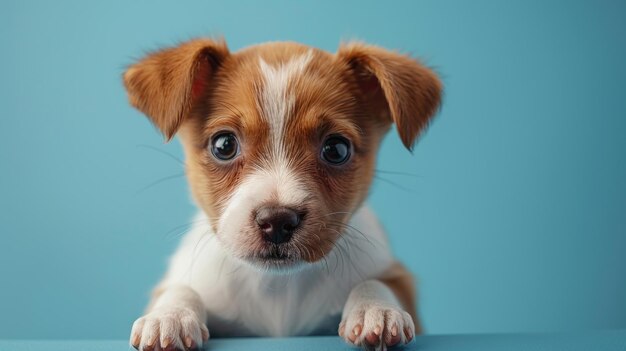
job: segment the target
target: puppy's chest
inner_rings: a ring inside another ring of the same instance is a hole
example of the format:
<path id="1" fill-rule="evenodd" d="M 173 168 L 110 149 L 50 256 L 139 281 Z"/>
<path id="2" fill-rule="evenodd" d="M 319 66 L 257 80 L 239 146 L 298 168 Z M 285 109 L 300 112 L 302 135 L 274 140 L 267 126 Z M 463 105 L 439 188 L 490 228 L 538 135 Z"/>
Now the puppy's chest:
<path id="1" fill-rule="evenodd" d="M 336 334 L 341 313 L 351 290 L 359 282 L 377 277 L 392 264 L 393 259 L 382 230 L 369 210 L 363 208 L 352 217 L 352 227 L 357 228 L 363 237 L 345 233 L 324 260 L 301 271 L 283 274 L 263 273 L 230 257 L 221 243 L 212 234 L 206 235 L 209 229 L 200 225 L 188 235 L 172 260 L 166 281 L 171 284 L 184 284 L 193 288 L 200 296 L 208 313 L 207 325 L 212 336 L 283 336 Z"/>
<path id="2" fill-rule="evenodd" d="M 275 336 L 336 334 L 342 309 L 349 293 L 349 287 L 339 284 L 331 279 L 320 274 L 313 274 L 297 276 L 282 276 L 274 277 L 261 274 L 246 277 L 238 277 L 227 282 L 221 287 L 222 293 L 215 291 L 210 295 L 220 294 L 222 298 L 211 298 L 205 302 L 209 315 L 208 325 L 213 335 L 218 336 Z"/>

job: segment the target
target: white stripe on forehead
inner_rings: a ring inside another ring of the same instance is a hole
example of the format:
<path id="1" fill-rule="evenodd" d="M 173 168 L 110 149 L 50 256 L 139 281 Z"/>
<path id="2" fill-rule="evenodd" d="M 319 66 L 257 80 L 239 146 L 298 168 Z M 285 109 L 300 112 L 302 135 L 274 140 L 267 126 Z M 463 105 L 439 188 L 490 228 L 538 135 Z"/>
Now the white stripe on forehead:
<path id="1" fill-rule="evenodd" d="M 312 57 L 312 50 L 308 50 L 307 53 L 290 59 L 287 63 L 282 63 L 275 67 L 268 64 L 261 58 L 259 58 L 259 63 L 263 79 L 263 84 L 260 91 L 261 95 L 259 101 L 262 118 L 268 122 L 270 129 L 270 134 L 273 140 L 273 150 L 277 156 L 282 154 L 282 139 L 286 122 L 289 119 L 295 103 L 295 95 L 290 91 L 288 91 L 289 83 L 299 75 L 303 73 L 305 69 Z"/>
<path id="2" fill-rule="evenodd" d="M 261 118 L 267 122 L 269 127 L 270 141 L 269 154 L 263 163 L 254 173 L 249 175 L 244 183 L 240 186 L 225 213 L 242 212 L 241 216 L 247 216 L 251 210 L 270 200 L 277 200 L 279 205 L 297 208 L 301 206 L 307 195 L 306 189 L 297 175 L 292 170 L 284 148 L 284 129 L 293 111 L 296 98 L 294 92 L 289 90 L 290 84 L 303 74 L 313 55 L 313 51 L 309 49 L 306 53 L 293 57 L 288 61 L 274 66 L 267 63 L 263 58 L 259 58 L 259 65 L 263 83 L 257 86 L 259 95 L 257 101 Z M 239 202 L 239 198 L 245 199 Z"/>

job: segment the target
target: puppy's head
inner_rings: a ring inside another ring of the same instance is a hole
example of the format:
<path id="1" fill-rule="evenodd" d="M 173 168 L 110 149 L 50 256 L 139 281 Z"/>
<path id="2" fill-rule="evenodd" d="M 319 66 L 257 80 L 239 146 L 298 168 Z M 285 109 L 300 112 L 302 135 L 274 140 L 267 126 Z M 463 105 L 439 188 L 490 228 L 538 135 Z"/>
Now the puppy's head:
<path id="1" fill-rule="evenodd" d="M 217 237 L 232 255 L 256 266 L 271 269 L 287 268 L 318 261 L 330 252 L 351 216 L 366 197 L 373 175 L 379 143 L 391 124 L 395 124 L 403 144 L 409 149 L 435 112 L 440 102 L 441 85 L 434 73 L 410 57 L 376 47 L 362 44 L 345 44 L 334 54 L 293 43 L 267 43 L 231 54 L 223 41 L 195 40 L 147 56 L 124 72 L 124 80 L 131 104 L 146 114 L 168 139 L 179 133 L 186 155 L 186 171 L 195 200 L 206 213 Z"/>

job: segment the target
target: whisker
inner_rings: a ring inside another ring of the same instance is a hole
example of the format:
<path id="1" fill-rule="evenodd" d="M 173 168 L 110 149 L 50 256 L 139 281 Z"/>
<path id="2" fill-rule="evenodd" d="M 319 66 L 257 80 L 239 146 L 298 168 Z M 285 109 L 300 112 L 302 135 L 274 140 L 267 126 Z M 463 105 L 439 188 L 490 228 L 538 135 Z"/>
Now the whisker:
<path id="1" fill-rule="evenodd" d="M 173 235 L 171 237 L 175 238 L 178 237 L 187 232 L 192 228 L 189 227 L 195 226 L 193 225 L 202 223 L 206 224 L 210 224 L 211 219 L 212 220 L 218 220 L 217 218 L 204 217 L 173 227 L 164 234 L 164 238 L 168 239 L 171 236 L 169 235 L 176 232 L 180 229 L 184 228 L 184 230 Z"/>
<path id="2" fill-rule="evenodd" d="M 326 217 L 331 215 L 340 214 L 347 214 L 351 215 L 354 213 L 350 212 L 334 212 L 326 214 L 320 217 L 323 217 L 321 218 Z"/>
<path id="3" fill-rule="evenodd" d="M 228 274 L 228 275 L 232 275 L 236 273 L 241 269 L 242 269 L 243 265 L 239 264 L 241 265 L 236 265 L 234 270 L 233 270 L 229 273 Z"/>
<path id="4" fill-rule="evenodd" d="M 352 259 L 351 254 L 347 247 L 343 249 L 348 257 L 348 261 L 352 267 L 355 272 L 356 272 L 360 279 L 364 279 L 364 275 L 363 274 L 355 264 L 353 260 Z M 337 242 L 338 247 L 342 247 L 342 243 L 347 244 L 345 245 L 349 244 L 340 239 Z M 343 268 L 342 270 L 342 276 L 343 274 Z M 337 233 L 341 234 L 338 232 L 337 232 Z"/>
<path id="5" fill-rule="evenodd" d="M 196 243 L 192 252 L 192 256 L 189 269 L 189 277 L 191 278 L 194 266 L 199 254 L 200 254 L 210 240 L 214 238 L 215 237 L 207 234 L 210 232 L 210 229 L 203 233 Z M 208 238 L 208 240 L 205 240 L 199 248 L 200 243 L 204 238 Z"/>
<path id="6" fill-rule="evenodd" d="M 337 253 L 340 255 L 338 256 L 341 260 L 341 265 L 342 271 L 341 275 L 343 276 L 345 264 L 344 257 L 343 247 L 341 247 L 337 242 L 336 244 L 335 242 L 334 247 L 337 248 Z M 333 274 L 335 274 L 339 266 L 339 260 L 337 260 L 337 263 L 334 270 Z"/>
<path id="7" fill-rule="evenodd" d="M 181 165 L 184 166 L 185 164 L 181 159 L 174 155 L 166 151 L 165 151 L 153 146 L 145 144 L 139 144 L 135 146 L 139 147 L 149 149 L 165 155 L 174 160 Z"/>
<path id="8" fill-rule="evenodd" d="M 363 255 L 367 256 L 372 263 L 374 266 L 375 264 L 375 262 L 370 253 L 365 250 L 360 246 L 358 244 L 354 244 L 350 246 L 360 251 Z M 354 236 L 354 233 L 350 232 L 345 232 L 347 240 L 360 239 L 360 238 Z"/>
<path id="9" fill-rule="evenodd" d="M 329 265 L 328 264 L 328 260 L 326 256 L 327 255 L 322 255 L 322 260 L 323 258 L 326 269 L 327 275 L 331 274 L 330 273 Z"/>
<path id="10" fill-rule="evenodd" d="M 217 279 L 216 278 L 216 283 L 219 282 L 224 266 L 225 260 L 226 262 L 227 257 L 225 254 L 223 259 L 222 259 L 220 266 Z"/>
<path id="11" fill-rule="evenodd" d="M 411 192 L 415 192 L 415 190 L 410 188 L 405 187 L 397 183 L 392 181 L 385 178 L 383 178 L 377 175 L 374 175 L 374 179 L 375 178 L 391 185 L 401 190 Z"/>
<path id="12" fill-rule="evenodd" d="M 345 274 L 346 264 L 343 256 L 348 256 L 346 261 L 350 262 L 350 259 L 349 254 L 347 248 L 343 247 L 341 239 L 336 242 L 335 248 L 336 246 L 342 254 L 342 262 L 341 275 L 344 276 Z M 333 229 L 331 230 L 333 230 L 340 234 L 339 232 Z"/>
<path id="13" fill-rule="evenodd" d="M 169 234 L 174 232 L 181 228 L 184 228 L 192 226 L 194 224 L 202 222 L 206 220 L 205 218 L 201 218 L 201 219 L 191 221 L 174 227 L 166 232 L 164 236 L 166 236 L 166 238 Z"/>
<path id="14" fill-rule="evenodd" d="M 328 265 L 328 261 L 322 249 L 318 247 L 320 255 L 320 256 L 324 261 L 326 268 L 327 274 L 330 274 L 329 266 Z M 319 235 L 318 233 L 314 233 L 314 235 L 319 243 L 321 244 L 321 243 L 325 242 Z M 328 241 L 327 238 L 326 241 Z"/>
<path id="15" fill-rule="evenodd" d="M 345 229 L 349 229 L 354 231 L 360 234 L 363 238 L 367 242 L 374 247 L 377 247 L 372 242 L 368 236 L 358 229 L 350 224 L 337 221 L 330 221 L 330 223 L 332 223 L 341 227 Z M 376 244 L 380 245 L 380 242 Z"/>
<path id="16" fill-rule="evenodd" d="M 163 182 L 185 176 L 185 173 L 181 173 L 183 174 L 178 174 L 172 175 L 162 178 L 159 179 L 153 182 L 142 188 L 136 192 L 136 196 L 151 188 Z"/>
<path id="17" fill-rule="evenodd" d="M 375 172 L 378 173 L 394 175 L 406 176 L 410 177 L 419 178 L 423 178 L 423 176 L 416 174 L 406 172 L 398 171 L 390 171 L 375 169 Z"/>

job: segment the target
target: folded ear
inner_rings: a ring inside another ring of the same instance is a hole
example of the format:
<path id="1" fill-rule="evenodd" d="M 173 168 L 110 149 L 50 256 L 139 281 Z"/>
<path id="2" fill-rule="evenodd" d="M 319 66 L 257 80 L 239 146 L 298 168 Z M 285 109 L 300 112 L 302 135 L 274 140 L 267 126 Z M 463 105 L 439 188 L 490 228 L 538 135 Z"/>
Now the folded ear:
<path id="1" fill-rule="evenodd" d="M 137 63 L 129 67 L 123 76 L 124 83 L 128 93 L 130 103 L 149 117 L 153 123 L 161 130 L 167 140 L 171 139 L 187 116 L 195 102 L 206 94 L 212 77 L 215 71 L 229 54 L 226 44 L 221 40 L 200 39 L 187 42 L 177 47 L 161 50 L 148 55 Z"/>
<path id="2" fill-rule="evenodd" d="M 438 108 L 441 98 L 442 85 L 435 73 L 414 59 L 404 55 L 374 46 L 357 43 L 342 44 L 337 53 L 337 58 L 347 63 L 355 76 L 365 98 L 376 112 L 396 124 L 401 140 L 407 149 L 411 150 L 416 138 L 425 127 Z"/>

